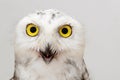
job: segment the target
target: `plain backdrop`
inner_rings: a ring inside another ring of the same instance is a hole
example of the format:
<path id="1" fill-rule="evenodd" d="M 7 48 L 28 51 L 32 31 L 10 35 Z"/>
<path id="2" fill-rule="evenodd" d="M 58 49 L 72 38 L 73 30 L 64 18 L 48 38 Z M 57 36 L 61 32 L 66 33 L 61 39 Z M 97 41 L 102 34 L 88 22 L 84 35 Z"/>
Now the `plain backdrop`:
<path id="1" fill-rule="evenodd" d="M 0 80 L 9 80 L 9 79 L 13 74 L 14 70 L 14 59 L 13 40 L 13 34 L 15 26 L 16 26 L 20 19 L 27 15 L 36 11 L 36 10 L 51 9 L 51 8 L 60 10 L 71 16 L 76 19 L 81 23 L 84 25 L 86 33 L 86 44 L 85 57 L 85 61 L 89 70 L 91 78 L 91 80 L 120 80 L 120 1 L 118 0 L 0 0 Z"/>

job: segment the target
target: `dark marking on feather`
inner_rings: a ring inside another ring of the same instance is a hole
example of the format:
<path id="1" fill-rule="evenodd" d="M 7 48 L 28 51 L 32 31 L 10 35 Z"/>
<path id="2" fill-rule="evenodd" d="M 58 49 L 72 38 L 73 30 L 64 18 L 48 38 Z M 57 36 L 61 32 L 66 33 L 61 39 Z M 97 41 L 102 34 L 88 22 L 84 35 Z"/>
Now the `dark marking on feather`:
<path id="1" fill-rule="evenodd" d="M 45 13 L 43 12 L 37 12 L 37 15 L 45 15 Z"/>
<path id="2" fill-rule="evenodd" d="M 85 80 L 84 75 L 82 75 L 81 80 Z"/>
<path id="3" fill-rule="evenodd" d="M 21 80 L 19 78 L 15 76 L 15 73 L 14 76 L 9 80 Z"/>
<path id="4" fill-rule="evenodd" d="M 56 15 L 53 13 L 52 15 L 52 19 L 54 19 Z"/>
<path id="5" fill-rule="evenodd" d="M 78 69 L 78 68 L 75 62 L 69 59 L 67 59 L 67 61 L 65 63 L 73 66 Z"/>
<path id="6" fill-rule="evenodd" d="M 86 65 L 83 59 L 83 65 L 82 63 L 83 67 L 83 71 L 84 70 L 82 74 L 82 75 L 81 79 L 82 78 L 81 80 L 90 80 L 88 71 L 86 67 Z"/>
<path id="7" fill-rule="evenodd" d="M 51 21 L 55 18 L 56 14 L 53 13 L 51 16 L 51 19 L 49 20 L 49 24 L 51 24 Z"/>
<path id="8" fill-rule="evenodd" d="M 27 58 L 26 62 L 24 63 L 25 67 L 29 66 L 31 59 L 32 58 Z"/>
<path id="9" fill-rule="evenodd" d="M 75 75 L 74 80 L 81 80 L 81 78 L 77 76 L 76 77 Z"/>
<path id="10" fill-rule="evenodd" d="M 85 64 L 84 61 L 84 59 L 82 65 L 83 69 L 82 70 L 82 75 L 80 70 L 76 63 L 72 60 L 71 59 L 67 59 L 65 62 L 65 63 L 74 67 L 76 71 L 77 75 L 76 75 L 70 80 L 91 80 L 89 78 L 89 74 Z M 68 72 L 69 73 L 70 72 L 70 68 L 66 69 Z"/>
<path id="11" fill-rule="evenodd" d="M 80 78 L 81 72 L 80 73 L 79 68 L 75 62 L 75 61 L 68 59 L 67 59 L 65 63 L 71 66 L 75 69 L 77 75 L 74 75 L 71 80 L 81 80 L 81 76 Z M 71 68 L 66 68 L 67 72 L 70 73 L 71 72 Z"/>

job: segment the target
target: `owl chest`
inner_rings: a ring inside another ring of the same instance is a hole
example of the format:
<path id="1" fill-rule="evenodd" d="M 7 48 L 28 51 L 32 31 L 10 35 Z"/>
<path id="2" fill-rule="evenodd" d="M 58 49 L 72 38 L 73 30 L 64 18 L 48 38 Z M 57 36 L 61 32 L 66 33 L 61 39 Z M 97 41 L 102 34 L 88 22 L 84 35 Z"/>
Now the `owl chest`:
<path id="1" fill-rule="evenodd" d="M 38 70 L 34 69 L 27 69 L 29 70 L 25 69 L 20 69 L 15 72 L 17 72 L 17 76 L 15 80 L 81 80 L 81 75 L 80 77 L 81 74 L 78 68 L 77 67 L 68 65 L 68 66 L 63 67 L 65 68 L 61 68 L 47 69 L 42 69 L 42 68 Z"/>

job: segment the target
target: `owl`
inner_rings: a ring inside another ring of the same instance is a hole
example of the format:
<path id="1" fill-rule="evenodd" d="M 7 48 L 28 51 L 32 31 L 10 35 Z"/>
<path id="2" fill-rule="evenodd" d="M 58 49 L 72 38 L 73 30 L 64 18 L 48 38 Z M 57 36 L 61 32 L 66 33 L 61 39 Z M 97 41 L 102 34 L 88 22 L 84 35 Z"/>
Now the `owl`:
<path id="1" fill-rule="evenodd" d="M 89 77 L 89 75 L 83 58 L 85 45 L 85 39 L 83 26 L 78 22 L 71 17 L 57 10 L 51 9 L 47 10 L 42 10 L 35 13 L 30 14 L 22 19 L 18 24 L 16 27 L 15 32 L 14 53 L 15 51 L 15 69 L 13 78 L 10 80 L 90 80 Z"/>

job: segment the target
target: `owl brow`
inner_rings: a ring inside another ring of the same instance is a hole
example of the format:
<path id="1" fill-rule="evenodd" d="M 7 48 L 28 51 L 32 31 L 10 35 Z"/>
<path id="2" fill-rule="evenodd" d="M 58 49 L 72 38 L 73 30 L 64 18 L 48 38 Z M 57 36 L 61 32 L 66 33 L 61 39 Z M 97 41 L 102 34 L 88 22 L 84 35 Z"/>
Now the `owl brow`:
<path id="1" fill-rule="evenodd" d="M 30 18 L 32 22 L 31 23 L 31 24 L 35 24 L 35 25 L 39 26 L 39 24 L 31 18 Z"/>

